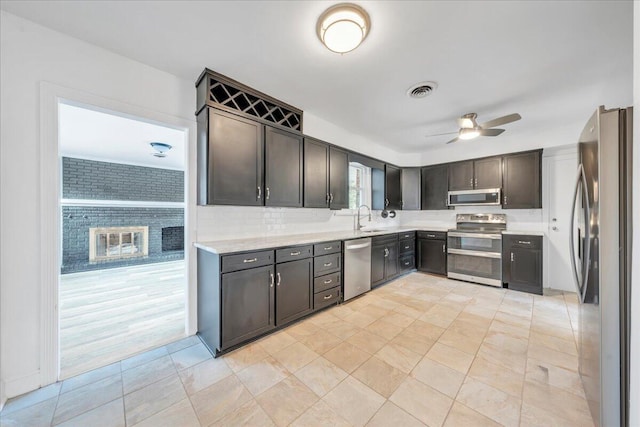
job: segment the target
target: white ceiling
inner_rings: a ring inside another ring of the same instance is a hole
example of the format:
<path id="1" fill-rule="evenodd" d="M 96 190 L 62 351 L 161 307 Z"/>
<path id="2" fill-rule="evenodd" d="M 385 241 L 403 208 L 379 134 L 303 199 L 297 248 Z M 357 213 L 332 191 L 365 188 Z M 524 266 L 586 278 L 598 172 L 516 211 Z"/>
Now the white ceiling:
<path id="1" fill-rule="evenodd" d="M 455 119 L 464 113 L 477 112 L 479 123 L 512 112 L 521 113 L 523 120 L 505 126 L 511 138 L 553 133 L 554 128 L 578 136 L 582 125 L 598 105 L 625 106 L 632 103 L 633 13 L 632 1 L 434 1 L 356 1 L 370 13 L 372 24 L 370 35 L 357 50 L 342 56 L 328 51 L 320 43 L 315 33 L 316 18 L 334 1 L 217 1 L 2 1 L 2 9 L 194 82 L 205 66 L 402 153 L 441 147 L 450 137 L 425 138 L 426 134 L 456 131 Z M 405 92 L 412 84 L 426 80 L 436 81 L 440 86 L 434 94 L 422 100 L 407 99 Z"/>
<path id="2" fill-rule="evenodd" d="M 59 106 L 59 118 L 58 127 L 60 152 L 61 156 L 129 164 L 160 168 L 184 170 L 185 148 L 185 135 L 184 131 L 174 129 L 130 118 L 62 103 Z M 148 144 L 152 142 L 162 142 L 170 144 L 172 148 L 163 159 L 151 155 L 156 151 Z"/>

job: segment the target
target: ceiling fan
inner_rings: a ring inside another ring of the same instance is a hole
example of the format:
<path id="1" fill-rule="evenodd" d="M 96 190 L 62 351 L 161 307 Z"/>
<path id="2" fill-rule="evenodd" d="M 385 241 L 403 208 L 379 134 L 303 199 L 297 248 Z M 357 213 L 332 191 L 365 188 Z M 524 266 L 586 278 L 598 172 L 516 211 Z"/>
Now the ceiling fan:
<path id="1" fill-rule="evenodd" d="M 477 114 L 475 113 L 468 113 L 457 119 L 460 129 L 456 132 L 451 132 L 429 135 L 426 136 L 428 137 L 452 134 L 458 133 L 458 136 L 447 142 L 447 144 L 455 142 L 460 139 L 465 140 L 469 140 L 481 136 L 497 136 L 504 132 L 504 129 L 497 129 L 494 127 L 517 121 L 521 119 L 520 114 L 516 113 L 504 116 L 479 124 L 476 122 Z"/>

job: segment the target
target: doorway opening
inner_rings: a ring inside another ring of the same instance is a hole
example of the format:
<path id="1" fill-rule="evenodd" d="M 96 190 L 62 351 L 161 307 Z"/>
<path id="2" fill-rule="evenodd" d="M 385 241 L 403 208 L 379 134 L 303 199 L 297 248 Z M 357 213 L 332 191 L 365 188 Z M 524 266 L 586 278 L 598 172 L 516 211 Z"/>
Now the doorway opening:
<path id="1" fill-rule="evenodd" d="M 59 190 L 61 225 L 59 293 L 59 379 L 65 379 L 185 337 L 187 272 L 185 261 L 185 168 L 187 131 L 151 122 L 147 120 L 74 103 L 58 101 L 58 151 L 61 175 Z"/>

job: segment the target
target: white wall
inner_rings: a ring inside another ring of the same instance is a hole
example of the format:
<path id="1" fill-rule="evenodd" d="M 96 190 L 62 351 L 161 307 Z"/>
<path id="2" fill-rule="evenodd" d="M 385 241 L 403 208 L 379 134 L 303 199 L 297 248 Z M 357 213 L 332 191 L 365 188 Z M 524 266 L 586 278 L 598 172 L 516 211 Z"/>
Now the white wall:
<path id="1" fill-rule="evenodd" d="M 634 4 L 634 81 L 633 100 L 634 107 L 633 178 L 633 241 L 631 315 L 631 361 L 630 384 L 631 390 L 630 403 L 630 426 L 640 426 L 640 3 L 636 0 Z"/>

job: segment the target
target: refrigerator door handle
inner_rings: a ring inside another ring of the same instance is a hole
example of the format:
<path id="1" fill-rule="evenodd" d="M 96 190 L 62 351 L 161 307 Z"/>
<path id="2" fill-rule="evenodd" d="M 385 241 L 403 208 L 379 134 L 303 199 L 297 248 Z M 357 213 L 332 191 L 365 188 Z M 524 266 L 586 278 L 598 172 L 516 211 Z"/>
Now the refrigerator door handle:
<path id="1" fill-rule="evenodd" d="M 589 202 L 589 197 L 586 177 L 582 163 L 580 166 L 583 191 L 583 197 L 585 201 L 585 234 L 583 252 L 583 269 L 581 289 L 580 299 L 583 304 L 586 296 L 591 260 L 591 210 Z"/>
<path id="2" fill-rule="evenodd" d="M 584 256 L 582 258 L 582 278 L 578 274 L 578 267 L 576 262 L 574 242 L 575 234 L 575 219 L 576 207 L 580 190 L 582 188 L 586 209 L 585 213 L 587 217 L 587 221 L 585 221 L 585 227 L 588 231 L 588 220 L 590 212 L 588 205 L 588 194 L 586 186 L 586 180 L 583 165 L 579 164 L 575 187 L 570 220 L 571 225 L 569 231 L 570 247 L 572 270 L 574 278 L 574 282 L 580 303 L 584 303 L 584 298 L 586 287 L 586 281 L 584 276 L 585 266 L 588 272 L 588 266 L 587 261 L 588 255 L 584 249 L 581 251 Z M 589 241 L 589 234 L 587 231 L 584 241 Z M 579 241 L 578 244 L 581 246 L 583 241 Z M 587 243 L 586 247 L 590 246 Z"/>

